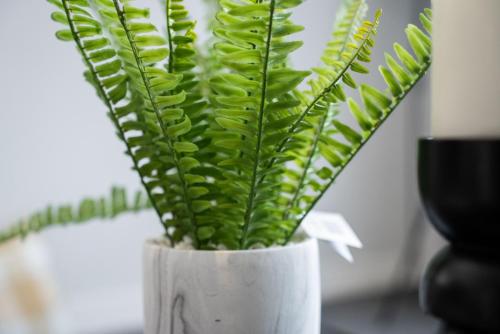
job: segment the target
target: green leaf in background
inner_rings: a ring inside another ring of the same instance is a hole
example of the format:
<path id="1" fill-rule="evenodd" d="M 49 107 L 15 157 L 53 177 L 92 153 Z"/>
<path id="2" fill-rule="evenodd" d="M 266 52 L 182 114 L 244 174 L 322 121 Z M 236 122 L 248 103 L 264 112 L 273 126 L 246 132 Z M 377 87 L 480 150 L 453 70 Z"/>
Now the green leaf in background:
<path id="1" fill-rule="evenodd" d="M 98 198 L 85 198 L 75 205 L 64 204 L 57 206 L 48 206 L 44 209 L 36 212 L 21 220 L 10 228 L 4 231 L 0 232 L 0 243 L 17 238 L 24 238 L 30 233 L 40 231 L 50 227 L 61 225 L 85 223 L 92 220 L 103 219 L 109 220 L 125 213 L 137 212 L 151 208 L 151 205 L 146 194 L 142 191 L 135 192 L 132 196 L 128 196 L 125 187 L 114 186 L 109 195 Z"/>

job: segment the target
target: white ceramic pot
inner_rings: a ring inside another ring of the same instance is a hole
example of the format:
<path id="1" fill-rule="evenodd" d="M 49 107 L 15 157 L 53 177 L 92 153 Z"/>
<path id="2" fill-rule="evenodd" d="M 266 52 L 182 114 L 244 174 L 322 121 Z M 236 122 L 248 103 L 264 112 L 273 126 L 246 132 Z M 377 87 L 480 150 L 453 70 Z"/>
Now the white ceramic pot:
<path id="1" fill-rule="evenodd" d="M 149 241 L 145 243 L 144 267 L 145 334 L 320 334 L 320 288 L 318 246 L 316 240 L 309 239 L 300 243 L 278 248 L 238 251 L 201 251 L 173 249 L 158 241 Z"/>

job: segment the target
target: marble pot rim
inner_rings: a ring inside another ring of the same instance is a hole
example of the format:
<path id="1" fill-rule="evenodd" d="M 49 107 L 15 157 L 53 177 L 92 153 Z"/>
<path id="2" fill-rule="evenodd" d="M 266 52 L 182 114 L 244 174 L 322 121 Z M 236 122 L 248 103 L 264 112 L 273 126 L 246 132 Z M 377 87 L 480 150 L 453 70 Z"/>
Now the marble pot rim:
<path id="1" fill-rule="evenodd" d="M 240 255 L 264 253 L 271 253 L 288 252 L 297 249 L 310 247 L 311 244 L 317 243 L 317 239 L 308 237 L 305 237 L 299 241 L 290 243 L 283 246 L 274 246 L 262 248 L 237 250 L 209 250 L 187 249 L 172 248 L 168 243 L 167 239 L 163 237 L 151 238 L 145 240 L 144 246 L 150 248 L 157 248 L 181 255 L 182 254 L 200 254 L 235 255 Z"/>

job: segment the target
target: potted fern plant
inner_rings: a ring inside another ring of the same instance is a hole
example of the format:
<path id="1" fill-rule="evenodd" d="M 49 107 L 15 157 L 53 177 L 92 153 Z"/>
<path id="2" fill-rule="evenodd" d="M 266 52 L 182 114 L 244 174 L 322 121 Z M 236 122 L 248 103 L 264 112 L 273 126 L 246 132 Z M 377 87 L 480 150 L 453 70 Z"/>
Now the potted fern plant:
<path id="1" fill-rule="evenodd" d="M 0 234 L 1 242 L 55 225 L 114 217 L 120 213 L 152 208 L 166 231 L 161 238 L 146 242 L 144 256 L 146 333 L 319 333 L 320 305 L 318 252 L 316 242 L 298 233 L 302 221 L 358 152 L 428 70 L 431 58 L 431 10 L 425 10 L 419 17 L 424 30 L 410 24 L 405 32 L 414 55 L 398 43 L 394 44 L 395 57 L 386 52 L 386 65 L 378 67 L 388 87 L 383 90 L 358 82 L 366 76 L 382 12 L 377 10 L 372 20 L 365 20 L 367 5 L 364 0 L 344 0 L 319 66 L 311 71 L 291 68 L 289 55 L 304 44 L 292 36 L 304 28 L 293 23 L 292 12 L 303 0 L 219 0 L 212 27 L 214 38 L 201 50 L 196 43 L 195 22 L 191 20 L 182 0 L 163 0 L 165 33 L 149 20 L 149 9 L 136 7 L 132 0 L 47 0 L 56 7 L 51 19 L 65 26 L 55 34 L 61 40 L 74 42 L 86 66 L 85 77 L 104 104 L 143 187 L 130 199 L 123 188 L 113 188 L 110 198 L 85 199 L 76 206 L 49 207 L 32 215 Z M 347 96 L 345 88 L 359 91 L 361 103 Z M 352 122 L 340 117 L 344 103 L 352 116 Z"/>

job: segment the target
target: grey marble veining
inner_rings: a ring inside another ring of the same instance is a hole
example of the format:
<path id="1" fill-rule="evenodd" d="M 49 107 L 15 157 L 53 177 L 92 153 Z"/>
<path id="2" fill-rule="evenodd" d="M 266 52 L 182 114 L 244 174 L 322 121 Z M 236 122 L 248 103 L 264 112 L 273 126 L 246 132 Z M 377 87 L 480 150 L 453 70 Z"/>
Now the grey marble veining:
<path id="1" fill-rule="evenodd" d="M 145 334 L 320 334 L 320 290 L 318 248 L 316 240 L 308 240 L 302 243 L 282 248 L 242 251 L 193 251 L 172 249 L 153 241 L 147 241 L 144 250 L 144 291 L 145 313 Z"/>

